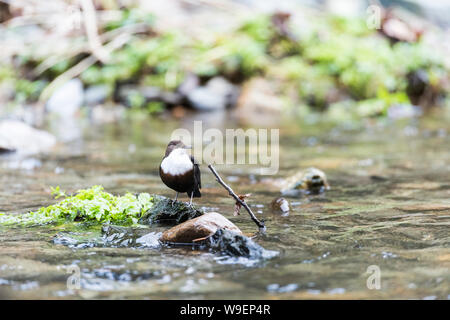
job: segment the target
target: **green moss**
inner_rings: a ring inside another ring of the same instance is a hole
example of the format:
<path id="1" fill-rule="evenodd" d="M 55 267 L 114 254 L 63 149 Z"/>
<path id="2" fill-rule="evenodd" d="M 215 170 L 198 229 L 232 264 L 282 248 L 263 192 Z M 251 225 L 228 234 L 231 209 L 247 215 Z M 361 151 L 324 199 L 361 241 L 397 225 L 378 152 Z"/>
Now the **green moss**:
<path id="1" fill-rule="evenodd" d="M 156 195 L 153 198 L 153 206 L 148 210 L 145 213 L 139 220 L 139 223 L 149 225 L 151 225 L 155 223 L 159 223 L 175 225 L 200 216 L 204 214 L 203 210 L 195 208 L 194 206 L 190 206 L 185 203 L 179 201 L 175 202 L 171 199 Z"/>
<path id="2" fill-rule="evenodd" d="M 267 43 L 271 40 L 274 35 L 274 31 L 271 25 L 270 17 L 266 15 L 261 15 L 251 20 L 245 21 L 242 26 L 237 30 L 240 32 L 245 33 L 251 37 L 255 40 L 262 43 Z"/>
<path id="3" fill-rule="evenodd" d="M 19 215 L 12 215 L 0 214 L 0 225 L 28 225 L 45 224 L 66 221 L 89 221 L 102 223 L 107 222 L 111 222 L 125 224 L 137 223 L 138 219 L 153 206 L 153 197 L 147 193 L 142 193 L 136 196 L 130 193 L 120 196 L 116 196 L 104 191 L 103 187 L 99 186 L 94 186 L 88 189 L 78 190 L 76 194 L 72 196 L 68 196 L 57 187 L 53 189 L 52 193 L 56 199 L 64 197 L 62 201 L 47 207 L 42 207 L 37 211 Z"/>
<path id="4" fill-rule="evenodd" d="M 327 21 L 331 28 L 338 33 L 342 33 L 349 34 L 355 36 L 365 36 L 370 35 L 375 30 L 367 28 L 366 20 L 359 18 L 351 18 L 351 19 L 341 16 L 330 16 Z"/>
<path id="5" fill-rule="evenodd" d="M 151 102 L 147 103 L 146 108 L 147 112 L 151 113 L 149 114 L 159 113 L 163 111 L 164 109 L 164 104 L 160 102 L 158 102 L 154 101 L 156 102 Z"/>
<path id="6" fill-rule="evenodd" d="M 25 79 L 17 79 L 15 84 L 16 88 L 16 102 L 23 102 L 31 100 L 37 100 L 40 94 L 45 87 L 47 83 L 46 81 L 38 80 L 34 81 L 30 81 Z"/>
<path id="7" fill-rule="evenodd" d="M 259 42 L 245 34 L 236 33 L 231 35 L 217 35 L 213 41 L 208 43 L 202 43 L 193 47 L 194 51 L 191 54 L 190 60 L 193 67 L 193 71 L 201 76 L 214 76 L 218 74 L 222 74 L 229 78 L 233 78 L 239 75 L 240 80 L 247 78 L 264 71 L 269 62 L 264 43 Z"/>
<path id="8" fill-rule="evenodd" d="M 140 108 L 144 106 L 145 104 L 145 98 L 141 93 L 137 91 L 134 91 L 127 95 L 127 104 L 133 108 Z"/>

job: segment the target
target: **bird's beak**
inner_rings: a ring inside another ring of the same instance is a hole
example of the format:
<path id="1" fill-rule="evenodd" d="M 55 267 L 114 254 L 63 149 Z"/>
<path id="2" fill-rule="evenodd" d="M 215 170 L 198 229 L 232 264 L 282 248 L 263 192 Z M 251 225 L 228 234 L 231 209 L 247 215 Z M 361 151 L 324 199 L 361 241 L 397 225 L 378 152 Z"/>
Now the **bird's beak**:
<path id="1" fill-rule="evenodd" d="M 192 149 L 192 146 L 184 146 L 184 149 Z"/>

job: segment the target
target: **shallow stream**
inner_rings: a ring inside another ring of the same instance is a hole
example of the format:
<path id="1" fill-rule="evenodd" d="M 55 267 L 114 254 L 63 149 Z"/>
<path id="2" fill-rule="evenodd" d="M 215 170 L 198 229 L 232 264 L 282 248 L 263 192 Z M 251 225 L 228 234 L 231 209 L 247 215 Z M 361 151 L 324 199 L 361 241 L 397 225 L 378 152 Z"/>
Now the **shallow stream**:
<path id="1" fill-rule="evenodd" d="M 254 238 L 263 248 L 279 251 L 279 257 L 264 261 L 232 259 L 190 248 L 124 248 L 69 246 L 54 243 L 55 234 L 64 234 L 93 239 L 99 236 L 101 227 L 87 227 L 81 224 L 55 226 L 0 228 L 0 298 L 52 299 L 105 298 L 172 299 L 400 299 L 450 299 L 450 130 L 448 119 L 430 117 L 419 120 L 408 120 L 393 122 L 367 122 L 360 126 L 320 124 L 286 120 L 280 125 L 280 167 L 277 176 L 259 176 L 256 166 L 234 165 L 216 165 L 217 170 L 238 194 L 251 193 L 248 202 L 258 217 L 266 221 L 267 235 Z M 171 132 L 178 127 L 192 128 L 194 118 L 187 117 L 183 120 L 155 119 L 135 115 L 117 123 L 93 124 L 88 120 L 79 120 L 69 125 L 54 120 L 46 127 L 67 143 L 59 145 L 51 154 L 23 158 L 12 155 L 0 159 L 0 212 L 19 214 L 53 203 L 49 186 L 59 186 L 68 193 L 100 183 L 109 192 L 121 194 L 127 191 L 156 193 L 172 197 L 174 193 L 163 185 L 158 175 L 158 167 Z M 289 199 L 292 209 L 287 217 L 271 213 L 270 202 L 281 194 L 275 182 L 311 165 L 327 173 L 331 189 L 320 195 L 305 195 Z M 203 197 L 194 202 L 207 211 L 219 211 L 236 224 L 246 235 L 253 235 L 257 229 L 244 210 L 239 217 L 233 216 L 233 202 L 224 189 L 216 183 L 206 165 L 202 165 Z M 205 122 L 220 129 L 241 127 L 237 121 L 209 115 Z M 380 289 L 369 289 L 366 283 L 375 265 L 380 272 Z M 66 283 L 74 267 L 80 271 L 80 289 L 69 289 Z M 160 231 L 165 228 L 157 225 L 152 231 Z"/>

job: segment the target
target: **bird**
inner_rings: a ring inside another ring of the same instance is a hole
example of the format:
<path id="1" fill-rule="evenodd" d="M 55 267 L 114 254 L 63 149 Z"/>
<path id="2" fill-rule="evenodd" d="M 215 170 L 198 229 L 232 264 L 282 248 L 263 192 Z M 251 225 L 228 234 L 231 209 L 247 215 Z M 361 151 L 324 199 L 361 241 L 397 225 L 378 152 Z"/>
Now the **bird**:
<path id="1" fill-rule="evenodd" d="M 181 141 L 179 140 L 173 140 L 168 143 L 163 160 L 162 161 L 159 168 L 160 178 L 166 186 L 177 192 L 173 203 L 177 201 L 179 193 L 184 193 L 185 191 L 190 199 L 189 206 L 192 207 L 192 201 L 194 197 L 201 197 L 201 175 L 199 165 L 192 155 L 189 155 L 187 150 L 191 148 L 187 146 Z"/>

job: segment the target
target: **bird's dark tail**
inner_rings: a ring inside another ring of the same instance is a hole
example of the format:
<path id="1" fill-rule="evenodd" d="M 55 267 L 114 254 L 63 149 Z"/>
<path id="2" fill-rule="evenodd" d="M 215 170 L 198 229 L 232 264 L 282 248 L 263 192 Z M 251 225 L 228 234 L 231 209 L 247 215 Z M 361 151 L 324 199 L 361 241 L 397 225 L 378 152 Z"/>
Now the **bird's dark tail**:
<path id="1" fill-rule="evenodd" d="M 193 197 L 195 198 L 199 198 L 201 197 L 201 193 L 199 189 L 196 189 L 193 191 L 194 193 Z M 191 196 L 191 192 L 189 192 L 187 194 L 189 198 Z"/>

